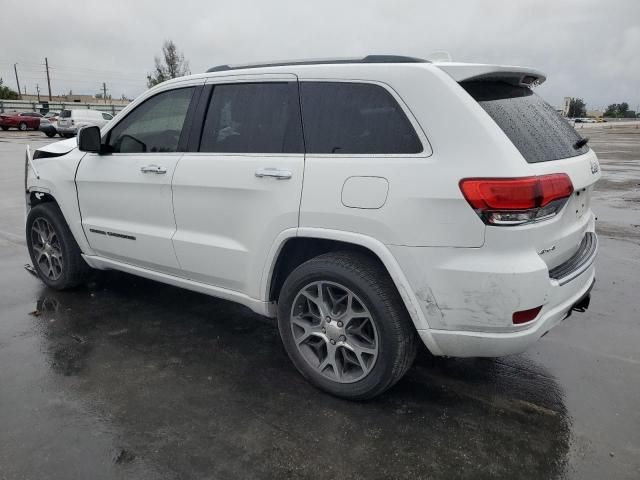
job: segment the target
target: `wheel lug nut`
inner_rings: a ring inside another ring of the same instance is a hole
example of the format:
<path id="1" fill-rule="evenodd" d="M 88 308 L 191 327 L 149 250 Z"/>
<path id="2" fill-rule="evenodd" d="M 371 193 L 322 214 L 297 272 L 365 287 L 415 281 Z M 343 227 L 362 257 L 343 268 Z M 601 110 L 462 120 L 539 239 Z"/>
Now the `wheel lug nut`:
<path id="1" fill-rule="evenodd" d="M 330 323 L 331 322 L 331 318 L 328 316 L 327 315 L 326 319 L 325 319 L 327 323 Z"/>
<path id="2" fill-rule="evenodd" d="M 343 322 L 339 321 L 337 325 L 339 326 L 337 327 L 343 327 Z"/>
<path id="3" fill-rule="evenodd" d="M 339 338 L 340 341 L 343 342 L 347 339 L 346 338 L 344 335 L 341 335 Z"/>
<path id="4" fill-rule="evenodd" d="M 331 339 L 330 342 L 333 346 L 334 345 L 336 344 L 336 341 L 333 339 Z"/>
<path id="5" fill-rule="evenodd" d="M 322 328 L 322 332 L 325 333 L 326 333 L 326 329 L 324 328 Z"/>

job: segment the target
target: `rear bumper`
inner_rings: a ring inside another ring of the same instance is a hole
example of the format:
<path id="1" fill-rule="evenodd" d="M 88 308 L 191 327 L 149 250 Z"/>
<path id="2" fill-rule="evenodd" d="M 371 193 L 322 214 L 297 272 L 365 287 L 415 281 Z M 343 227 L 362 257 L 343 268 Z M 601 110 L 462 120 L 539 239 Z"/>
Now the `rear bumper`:
<path id="1" fill-rule="evenodd" d="M 63 134 L 76 134 L 78 128 L 75 126 L 71 126 L 73 127 L 57 127 L 57 129 L 58 133 Z"/>
<path id="2" fill-rule="evenodd" d="M 474 331 L 464 331 L 430 330 L 430 335 L 437 344 L 443 355 L 458 357 L 498 357 L 523 352 L 551 329 L 557 325 L 571 314 L 574 307 L 579 305 L 583 309 L 584 301 L 595 283 L 595 273 L 592 265 L 588 271 L 583 274 L 585 278 L 575 283 L 572 295 L 559 304 L 549 309 L 527 329 L 508 333 L 490 333 Z M 426 335 L 426 331 L 418 331 L 421 336 Z"/>
<path id="3" fill-rule="evenodd" d="M 416 303 L 407 308 L 419 308 L 426 319 L 426 325 L 416 325 L 419 334 L 434 354 L 461 357 L 494 357 L 523 352 L 534 342 L 569 315 L 574 307 L 589 291 L 595 280 L 594 260 L 597 252 L 597 239 L 591 223 L 577 252 L 558 267 L 550 271 L 538 252 L 531 248 L 422 248 L 393 246 L 389 247 L 404 273 L 415 295 Z M 515 312 L 537 308 L 542 307 L 537 317 L 527 323 L 516 325 L 512 319 Z"/>

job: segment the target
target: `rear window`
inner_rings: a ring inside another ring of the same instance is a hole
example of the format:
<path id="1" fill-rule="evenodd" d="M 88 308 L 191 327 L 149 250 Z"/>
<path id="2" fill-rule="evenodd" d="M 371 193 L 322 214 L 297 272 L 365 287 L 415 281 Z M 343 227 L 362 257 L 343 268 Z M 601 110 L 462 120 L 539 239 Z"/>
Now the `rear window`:
<path id="1" fill-rule="evenodd" d="M 587 146 L 575 149 L 574 144 L 582 138 L 568 122 L 551 106 L 527 87 L 517 86 L 499 81 L 467 81 L 460 84 L 485 110 L 504 132 L 528 163 L 546 162 L 580 155 L 589 151 Z"/>
<path id="2" fill-rule="evenodd" d="M 59 115 L 59 118 L 70 118 L 71 116 L 71 110 L 62 110 Z"/>
<path id="3" fill-rule="evenodd" d="M 414 154 L 422 151 L 422 145 L 415 131 L 398 103 L 383 87 L 371 84 L 344 82 L 301 82 L 301 92 L 304 133 L 307 153 L 326 154 Z"/>

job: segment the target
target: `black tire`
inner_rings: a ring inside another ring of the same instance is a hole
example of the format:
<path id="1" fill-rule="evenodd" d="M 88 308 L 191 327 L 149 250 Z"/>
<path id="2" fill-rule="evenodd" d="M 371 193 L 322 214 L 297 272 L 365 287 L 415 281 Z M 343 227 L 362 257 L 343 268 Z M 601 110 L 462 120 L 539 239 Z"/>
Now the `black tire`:
<path id="1" fill-rule="evenodd" d="M 27 217 L 26 226 L 26 238 L 28 250 L 34 267 L 40 279 L 48 286 L 57 290 L 70 289 L 82 284 L 86 281 L 90 268 L 81 256 L 81 251 L 70 230 L 57 204 L 50 202 L 37 205 L 31 209 Z M 32 228 L 37 219 L 43 219 L 51 225 L 57 237 L 57 245 L 62 255 L 62 266 L 59 278 L 52 279 L 43 270 L 36 257 L 33 241 L 35 237 Z"/>
<path id="2" fill-rule="evenodd" d="M 0 128 L 4 131 L 8 131 L 9 129 L 9 127 L 7 126 L 1 126 Z"/>
<path id="3" fill-rule="evenodd" d="M 50 138 L 54 137 L 57 134 L 54 132 L 45 132 L 46 136 Z"/>
<path id="4" fill-rule="evenodd" d="M 27 131 L 27 124 L 24 122 L 20 122 L 18 126 L 18 130 L 23 131 Z"/>
<path id="5" fill-rule="evenodd" d="M 365 400 L 375 397 L 393 386 L 406 372 L 412 365 L 417 351 L 418 339 L 414 326 L 391 278 L 380 263 L 366 254 L 345 251 L 324 254 L 314 258 L 298 266 L 286 279 L 280 293 L 278 305 L 278 326 L 284 346 L 291 360 L 302 375 L 315 386 L 333 395 L 351 400 Z M 362 378 L 351 383 L 341 383 L 328 378 L 306 360 L 296 345 L 292 328 L 291 316 L 294 303 L 300 291 L 310 284 L 319 281 L 333 282 L 349 288 L 363 303 L 370 313 L 378 333 L 378 356 L 371 370 Z"/>

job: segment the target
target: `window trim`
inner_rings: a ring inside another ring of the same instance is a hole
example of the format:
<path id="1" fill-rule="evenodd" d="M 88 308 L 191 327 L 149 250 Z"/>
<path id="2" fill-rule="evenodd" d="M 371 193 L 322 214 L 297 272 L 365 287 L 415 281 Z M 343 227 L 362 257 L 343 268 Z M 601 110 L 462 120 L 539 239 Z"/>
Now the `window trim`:
<path id="1" fill-rule="evenodd" d="M 306 82 L 321 83 L 347 83 L 368 84 L 380 86 L 388 92 L 400 107 L 421 143 L 423 151 L 415 153 L 367 153 L 363 154 L 349 153 L 307 153 L 305 145 L 305 155 L 309 158 L 427 158 L 433 156 L 433 150 L 431 144 L 419 123 L 413 113 L 396 90 L 388 84 L 384 82 L 372 80 L 335 78 L 328 78 L 306 78 L 297 81 L 299 85 Z M 302 105 L 301 93 L 299 96 L 301 105 Z M 304 126 L 304 116 L 303 119 L 303 128 Z"/>

